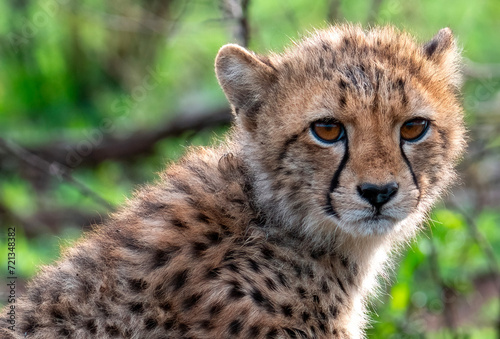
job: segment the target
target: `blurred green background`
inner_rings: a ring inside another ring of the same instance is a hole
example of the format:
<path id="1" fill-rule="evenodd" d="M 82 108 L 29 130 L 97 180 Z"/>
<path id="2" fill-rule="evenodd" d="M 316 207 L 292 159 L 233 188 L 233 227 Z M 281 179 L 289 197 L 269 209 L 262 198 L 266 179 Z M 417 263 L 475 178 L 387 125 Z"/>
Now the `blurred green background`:
<path id="1" fill-rule="evenodd" d="M 108 1 L 86 0 L 13 0 L 0 2 L 0 180 L 0 257 L 3 262 L 0 277 L 7 278 L 7 227 L 16 227 L 16 273 L 18 277 L 18 294 L 23 292 L 25 281 L 35 274 L 39 265 L 49 263 L 57 258 L 61 246 L 67 246 L 92 224 L 100 222 L 130 195 L 136 185 L 153 181 L 166 164 L 178 158 L 188 145 L 213 144 L 222 139 L 230 119 L 227 103 L 214 75 L 213 62 L 218 49 L 225 43 L 237 42 L 257 52 L 278 51 L 302 34 L 330 23 L 349 21 L 370 25 L 391 23 L 427 41 L 442 27 L 451 26 L 463 49 L 465 82 L 463 98 L 469 130 L 469 150 L 459 168 L 461 180 L 433 213 L 425 231 L 399 257 L 400 263 L 371 305 L 373 323 L 367 334 L 373 338 L 500 338 L 499 267 L 500 247 L 500 0 L 457 1 L 347 0 L 299 0 L 279 1 L 257 0 L 122 0 Z M 7 288 L 2 280 L 0 303 L 6 303 Z"/>

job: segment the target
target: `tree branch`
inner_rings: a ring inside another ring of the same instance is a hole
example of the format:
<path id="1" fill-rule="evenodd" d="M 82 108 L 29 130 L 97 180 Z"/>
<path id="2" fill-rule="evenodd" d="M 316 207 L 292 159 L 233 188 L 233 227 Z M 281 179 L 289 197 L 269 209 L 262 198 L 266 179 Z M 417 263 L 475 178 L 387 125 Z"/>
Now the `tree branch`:
<path id="1" fill-rule="evenodd" d="M 341 0 L 330 0 L 328 4 L 327 22 L 331 24 L 334 24 L 341 20 L 342 16 L 341 11 Z"/>
<path id="2" fill-rule="evenodd" d="M 232 32 L 234 37 L 238 43 L 244 47 L 248 47 L 250 38 L 250 32 L 248 16 L 248 9 L 250 0 L 222 0 L 221 3 L 225 18 L 235 21 L 235 23 L 232 28 Z"/>
<path id="3" fill-rule="evenodd" d="M 157 129 L 149 131 L 138 131 L 124 138 L 118 138 L 110 135 L 95 136 L 99 139 L 96 141 L 83 140 L 78 143 L 71 144 L 58 142 L 57 144 L 46 145 L 38 148 L 31 148 L 30 152 L 39 156 L 49 162 L 55 162 L 69 168 L 74 168 L 81 165 L 95 165 L 105 160 L 112 159 L 118 160 L 129 159 L 133 157 L 151 152 L 155 144 L 164 138 L 178 136 L 188 131 L 198 131 L 217 126 L 228 124 L 231 120 L 231 114 L 229 108 L 213 109 L 212 111 L 196 114 L 178 114 L 176 118 L 167 122 Z M 82 150 L 82 144 L 86 144 L 86 149 Z"/>
<path id="4" fill-rule="evenodd" d="M 483 79 L 500 78 L 500 64 L 485 64 L 474 62 L 469 59 L 465 59 L 464 62 L 463 72 L 466 77 L 472 78 Z"/>
<path id="5" fill-rule="evenodd" d="M 28 151 L 22 147 L 11 141 L 7 141 L 1 138 L 0 139 L 0 147 L 1 149 L 27 164 L 53 177 L 55 177 L 61 181 L 66 181 L 74 186 L 81 191 L 82 194 L 94 200 L 97 204 L 102 205 L 109 209 L 113 207 L 108 201 L 92 190 L 72 177 L 70 170 L 56 162 L 51 163 Z"/>

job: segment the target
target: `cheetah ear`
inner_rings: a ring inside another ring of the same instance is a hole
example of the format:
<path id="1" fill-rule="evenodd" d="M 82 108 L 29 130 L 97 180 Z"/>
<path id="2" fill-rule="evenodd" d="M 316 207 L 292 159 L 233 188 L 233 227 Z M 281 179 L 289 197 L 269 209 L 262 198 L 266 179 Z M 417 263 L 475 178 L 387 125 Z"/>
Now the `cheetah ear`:
<path id="1" fill-rule="evenodd" d="M 233 105 L 237 115 L 243 114 L 252 120 L 264 101 L 268 90 L 275 77 L 275 70 L 271 64 L 264 59 L 259 57 L 243 48 L 234 44 L 228 44 L 221 48 L 216 58 L 215 67 L 217 78 L 229 101 Z"/>
<path id="2" fill-rule="evenodd" d="M 436 63 L 446 73 L 450 83 L 458 88 L 461 84 L 461 76 L 459 71 L 461 58 L 460 56 L 460 52 L 457 47 L 453 34 L 450 28 L 443 28 L 428 42 L 423 45 L 423 52 L 426 58 Z"/>

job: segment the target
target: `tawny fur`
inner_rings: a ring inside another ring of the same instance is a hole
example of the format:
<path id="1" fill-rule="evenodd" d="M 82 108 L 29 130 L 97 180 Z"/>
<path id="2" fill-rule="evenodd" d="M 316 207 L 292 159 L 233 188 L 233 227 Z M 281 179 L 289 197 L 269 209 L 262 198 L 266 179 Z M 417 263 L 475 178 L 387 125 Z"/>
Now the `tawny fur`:
<path id="1" fill-rule="evenodd" d="M 462 111 L 457 96 L 461 81 L 458 72 L 459 54 L 450 30 L 444 28 L 427 44 L 418 44 L 412 37 L 387 26 L 366 31 L 357 26 L 343 25 L 315 32 L 285 52 L 262 58 L 235 45 L 223 46 L 216 59 L 216 74 L 235 112 L 235 124 L 225 143 L 217 148 L 194 148 L 178 163 L 167 169 L 156 184 L 140 189 L 121 210 L 66 251 L 57 264 L 43 268 L 32 281 L 25 296 L 16 304 L 16 332 L 8 331 L 6 319 L 2 319 L 3 338 L 359 338 L 364 337 L 365 305 L 392 251 L 415 235 L 431 206 L 454 177 L 453 166 L 463 150 Z M 380 185 L 396 181 L 399 191 L 377 212 L 357 191 L 362 182 Z M 320 143 L 310 131 L 311 122 L 333 118 L 345 127 L 346 139 L 330 144 Z M 417 142 L 404 142 L 399 133 L 404 123 L 418 116 L 431 122 L 426 134 Z"/>

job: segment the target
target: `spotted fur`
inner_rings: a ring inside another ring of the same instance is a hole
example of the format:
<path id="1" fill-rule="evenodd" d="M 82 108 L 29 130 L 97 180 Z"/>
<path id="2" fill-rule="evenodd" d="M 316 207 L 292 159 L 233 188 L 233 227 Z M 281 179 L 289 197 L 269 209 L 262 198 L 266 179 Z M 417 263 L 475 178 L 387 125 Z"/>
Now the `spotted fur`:
<path id="1" fill-rule="evenodd" d="M 464 131 L 459 100 L 458 53 L 450 29 L 443 29 L 427 44 L 418 44 L 411 36 L 388 26 L 364 31 L 359 26 L 342 25 L 315 32 L 281 54 L 260 57 L 236 45 L 223 46 L 216 59 L 216 74 L 235 112 L 235 124 L 224 146 L 192 149 L 180 162 L 169 167 L 155 184 L 140 189 L 122 209 L 67 250 L 56 264 L 42 268 L 16 307 L 16 334 L 8 330 L 5 318 L 1 320 L 5 338 L 363 338 L 366 301 L 392 250 L 415 235 L 431 206 L 453 178 L 453 165 L 462 152 Z M 382 207 L 373 208 L 359 193 L 361 183 L 381 184 L 397 182 L 398 192 Z M 334 119 L 345 127 L 346 138 L 331 144 L 320 143 L 309 130 L 312 122 L 323 119 Z M 399 135 L 402 124 L 416 117 L 428 119 L 431 125 L 422 140 L 406 143 Z"/>

